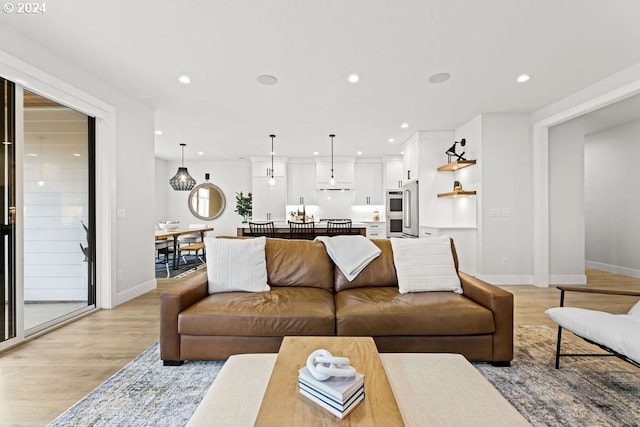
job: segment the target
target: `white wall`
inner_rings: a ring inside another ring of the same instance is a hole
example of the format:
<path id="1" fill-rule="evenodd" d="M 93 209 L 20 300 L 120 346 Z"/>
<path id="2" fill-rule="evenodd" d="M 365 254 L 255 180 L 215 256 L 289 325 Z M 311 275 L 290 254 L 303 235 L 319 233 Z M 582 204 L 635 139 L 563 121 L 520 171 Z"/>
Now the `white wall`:
<path id="1" fill-rule="evenodd" d="M 164 160 L 156 158 L 155 161 L 155 208 L 154 212 L 155 216 L 154 220 L 156 223 L 167 219 L 168 215 L 168 194 L 167 187 L 169 186 L 166 177 L 170 175 L 168 167 L 168 162 Z M 174 170 L 172 174 L 176 174 Z"/>
<path id="2" fill-rule="evenodd" d="M 640 197 L 635 189 L 640 181 L 640 169 L 637 164 L 637 160 L 640 156 L 640 120 L 625 125 L 588 135 L 585 141 L 585 195 L 586 217 L 586 252 L 587 266 L 603 270 L 640 278 L 640 258 L 638 249 L 640 245 Z"/>
<path id="3" fill-rule="evenodd" d="M 531 136 L 529 114 L 482 114 L 482 131 L 481 154 L 479 161 L 481 174 L 481 187 L 478 192 L 479 206 L 478 272 L 495 283 L 508 284 L 531 283 L 532 277 L 532 193 Z"/>
<path id="4" fill-rule="evenodd" d="M 115 206 L 106 206 L 112 208 L 111 217 L 102 219 L 115 223 L 114 241 L 97 243 L 113 250 L 112 269 L 105 274 L 106 279 L 98 285 L 108 287 L 107 292 L 111 297 L 105 302 L 106 306 L 115 305 L 155 288 L 153 228 L 154 214 L 149 207 L 154 205 L 154 117 L 152 109 L 138 100 L 84 71 L 81 64 L 69 62 L 10 29 L 3 26 L 0 30 L 0 50 L 34 67 L 38 72 L 56 79 L 54 88 L 58 96 L 49 96 L 65 104 L 67 85 L 114 108 L 116 116 L 109 119 L 116 122 L 114 139 L 102 140 L 98 144 L 115 143 L 115 171 L 108 172 L 114 177 L 113 182 L 107 183 L 104 188 L 115 189 Z M 98 193 L 98 209 L 105 205 L 110 195 Z M 125 209 L 125 218 L 115 221 L 115 208 Z M 115 271 L 120 272 L 121 280 L 115 283 Z M 26 78 L 25 87 L 30 88 L 30 82 Z M 98 163 L 106 160 L 98 158 Z"/>
<path id="5" fill-rule="evenodd" d="M 218 186 L 223 191 L 226 201 L 226 206 L 221 216 L 211 221 L 203 221 L 192 215 L 188 206 L 188 191 L 174 191 L 167 182 L 174 175 L 180 165 L 180 161 L 166 161 L 166 170 L 158 171 L 157 182 L 158 200 L 166 198 L 166 216 L 161 218 L 156 217 L 148 224 L 152 224 L 160 220 L 177 220 L 184 226 L 191 224 L 206 224 L 215 228 L 211 235 L 236 235 L 237 228 L 242 221 L 242 217 L 234 212 L 236 203 L 235 198 L 236 193 L 242 191 L 246 194 L 251 192 L 251 164 L 249 160 L 205 161 L 195 161 L 185 160 L 185 164 L 190 174 L 199 184 L 204 182 L 205 172 L 210 174 L 210 182 Z M 161 176 L 164 171 L 165 175 Z"/>
<path id="6" fill-rule="evenodd" d="M 582 118 L 577 118 L 558 125 L 549 129 L 549 254 L 550 284 L 586 284 L 585 267 L 585 195 L 584 154 L 584 122 Z"/>

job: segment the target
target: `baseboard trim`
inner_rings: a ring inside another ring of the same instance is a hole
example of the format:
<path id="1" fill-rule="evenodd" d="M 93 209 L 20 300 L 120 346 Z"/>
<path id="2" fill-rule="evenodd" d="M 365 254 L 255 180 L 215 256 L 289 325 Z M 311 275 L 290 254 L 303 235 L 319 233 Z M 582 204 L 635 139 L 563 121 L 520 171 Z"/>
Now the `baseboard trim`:
<path id="1" fill-rule="evenodd" d="M 626 267 L 619 266 L 603 263 L 592 261 L 586 261 L 585 264 L 587 268 L 595 269 L 611 273 L 618 274 L 630 277 L 636 278 L 640 278 L 640 270 Z"/>
<path id="2" fill-rule="evenodd" d="M 572 275 L 550 275 L 550 285 L 587 285 L 587 276 L 583 274 L 582 275 L 578 274 Z"/>
<path id="3" fill-rule="evenodd" d="M 153 279 L 120 293 L 116 295 L 116 306 L 135 298 L 157 288 L 157 279 Z"/>
<path id="4" fill-rule="evenodd" d="M 482 280 L 491 284 L 498 285 L 533 285 L 533 275 L 476 275 L 476 277 Z"/>

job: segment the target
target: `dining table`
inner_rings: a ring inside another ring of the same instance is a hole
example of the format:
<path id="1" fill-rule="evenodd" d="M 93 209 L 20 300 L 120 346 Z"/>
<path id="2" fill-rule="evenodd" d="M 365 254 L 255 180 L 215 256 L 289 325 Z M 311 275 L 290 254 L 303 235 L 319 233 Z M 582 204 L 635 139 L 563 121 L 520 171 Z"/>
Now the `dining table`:
<path id="1" fill-rule="evenodd" d="M 155 240 L 158 241 L 170 239 L 173 239 L 173 264 L 172 268 L 177 271 L 178 267 L 179 261 L 178 250 L 179 244 L 178 240 L 179 236 L 199 233 L 201 237 L 202 241 L 204 241 L 204 236 L 206 232 L 215 230 L 213 227 L 204 226 L 206 227 L 190 228 L 181 228 L 170 230 L 155 230 Z"/>

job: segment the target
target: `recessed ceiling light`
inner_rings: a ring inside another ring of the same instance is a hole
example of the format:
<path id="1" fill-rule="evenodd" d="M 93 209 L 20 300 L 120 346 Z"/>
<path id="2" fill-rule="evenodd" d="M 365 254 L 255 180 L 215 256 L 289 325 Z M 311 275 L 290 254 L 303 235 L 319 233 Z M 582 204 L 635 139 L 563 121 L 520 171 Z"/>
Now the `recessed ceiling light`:
<path id="1" fill-rule="evenodd" d="M 348 80 L 351 83 L 357 83 L 359 81 L 359 77 L 356 73 L 349 75 Z"/>
<path id="2" fill-rule="evenodd" d="M 400 154 L 403 155 L 404 155 L 404 151 L 401 151 Z"/>
<path id="3" fill-rule="evenodd" d="M 197 154 L 200 156 L 203 156 L 205 153 L 201 151 L 200 150 Z"/>
<path id="4" fill-rule="evenodd" d="M 407 122 L 403 122 L 402 124 L 401 122 L 401 128 L 405 129 L 409 127 L 407 126 L 409 126 Z"/>
<path id="5" fill-rule="evenodd" d="M 155 133 L 155 135 L 161 135 L 164 133 L 160 130 L 156 130 Z"/>
<path id="6" fill-rule="evenodd" d="M 82 156 L 78 153 L 73 153 L 73 156 L 75 157 L 79 157 Z"/>
<path id="7" fill-rule="evenodd" d="M 274 85 L 278 83 L 278 79 L 274 76 L 264 74 L 266 75 L 258 75 L 257 80 L 260 84 L 269 86 Z"/>
<path id="8" fill-rule="evenodd" d="M 529 81 L 531 77 L 527 74 L 522 74 L 517 77 L 517 82 L 521 83 Z"/>
<path id="9" fill-rule="evenodd" d="M 36 157 L 39 155 L 35 153 L 28 153 L 27 155 L 31 157 Z"/>
<path id="10" fill-rule="evenodd" d="M 389 138 L 388 141 L 390 143 L 394 143 L 395 141 L 395 139 L 393 138 Z"/>
<path id="11" fill-rule="evenodd" d="M 319 153 L 318 151 L 314 151 L 313 154 L 314 155 L 316 156 L 320 154 Z"/>
<path id="12" fill-rule="evenodd" d="M 178 78 L 179 82 L 183 84 L 190 84 L 191 82 L 191 81 L 190 77 L 186 75 L 183 75 Z"/>
<path id="13" fill-rule="evenodd" d="M 358 155 L 362 155 L 362 151 L 357 151 L 356 155 L 357 154 Z"/>
<path id="14" fill-rule="evenodd" d="M 444 73 L 439 73 L 431 75 L 428 79 L 429 83 L 436 84 L 442 83 L 450 79 L 451 75 L 447 73 L 442 72 Z"/>

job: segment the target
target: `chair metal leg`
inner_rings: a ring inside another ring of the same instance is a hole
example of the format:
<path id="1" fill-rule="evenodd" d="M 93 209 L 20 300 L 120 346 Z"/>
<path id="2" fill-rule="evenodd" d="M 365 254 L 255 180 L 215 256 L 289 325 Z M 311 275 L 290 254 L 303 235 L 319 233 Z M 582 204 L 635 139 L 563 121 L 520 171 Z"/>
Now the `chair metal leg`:
<path id="1" fill-rule="evenodd" d="M 559 369 L 560 354 L 561 348 L 562 327 L 559 326 L 558 328 L 557 341 L 556 350 L 555 365 L 555 369 Z"/>

